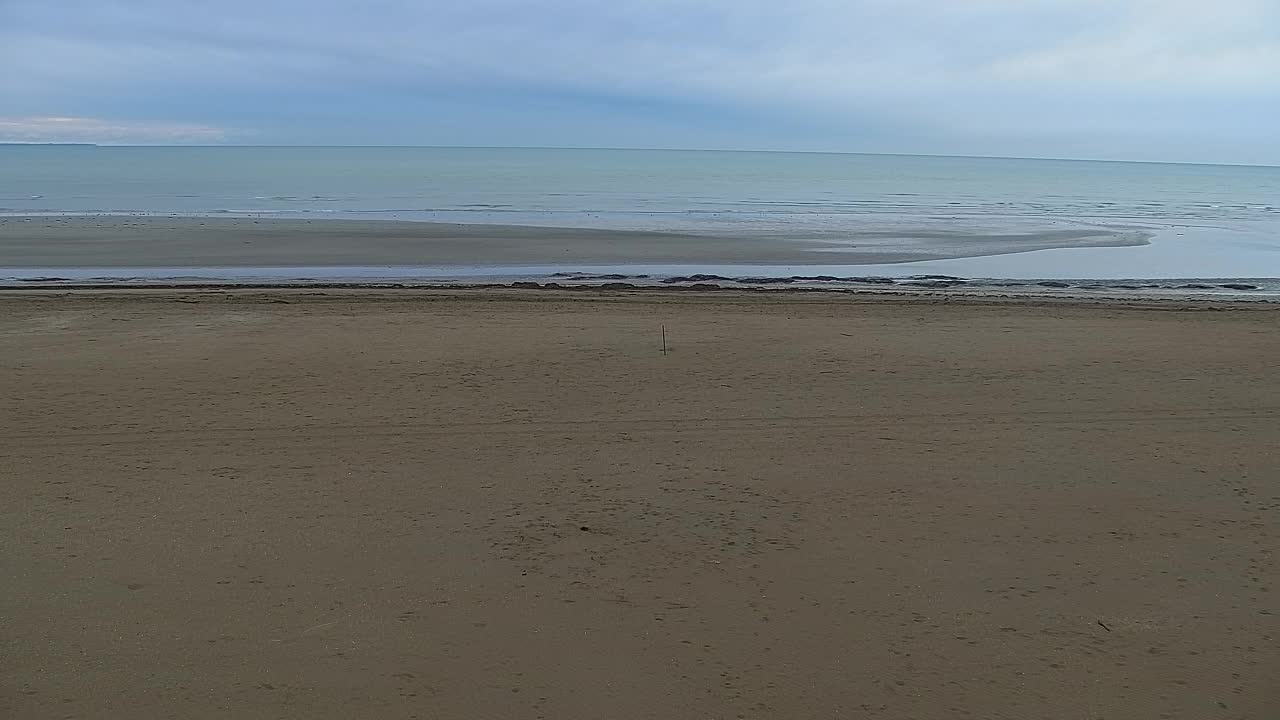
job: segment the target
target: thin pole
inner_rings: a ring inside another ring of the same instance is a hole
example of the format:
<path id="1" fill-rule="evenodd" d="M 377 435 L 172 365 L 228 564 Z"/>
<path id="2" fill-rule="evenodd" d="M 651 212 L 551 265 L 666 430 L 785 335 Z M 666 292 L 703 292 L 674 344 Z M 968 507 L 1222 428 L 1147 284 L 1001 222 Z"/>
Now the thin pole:
<path id="1" fill-rule="evenodd" d="M 662 341 L 662 350 L 664 357 L 667 353 L 667 347 L 665 331 L 665 324 L 661 325 Z"/>

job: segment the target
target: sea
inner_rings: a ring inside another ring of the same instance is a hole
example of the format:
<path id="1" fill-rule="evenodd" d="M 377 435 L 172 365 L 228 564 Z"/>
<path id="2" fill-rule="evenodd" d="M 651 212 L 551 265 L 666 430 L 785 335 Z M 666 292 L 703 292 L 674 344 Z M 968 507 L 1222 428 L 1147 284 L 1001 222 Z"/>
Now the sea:
<path id="1" fill-rule="evenodd" d="M 236 277 L 281 280 L 289 277 L 426 279 L 589 274 L 676 276 L 702 273 L 722 276 L 952 278 L 974 287 L 986 281 L 1005 281 L 1004 288 L 1034 280 L 1097 289 L 1108 284 L 1174 291 L 1182 285 L 1251 285 L 1265 295 L 1280 293 L 1280 167 L 862 154 L 660 150 L 394 147 L 125 147 L 0 146 L 0 215 L 166 215 L 322 218 L 503 224 L 677 232 L 694 236 L 831 241 L 876 232 L 887 252 L 899 236 L 905 247 L 941 233 L 983 240 L 982 256 L 886 263 L 842 262 L 837 252 L 827 264 L 801 266 L 525 267 L 319 268 L 300 258 L 297 269 L 241 269 Z M 1068 247 L 1022 252 L 1015 242 L 1001 247 L 1001 238 L 1074 230 L 1143 238 L 1117 247 Z M 169 269 L 186 277 L 233 278 L 215 268 Z M 23 273 L 0 267 L 0 278 L 15 279 Z M 112 278 L 81 268 L 78 277 Z M 147 279 L 145 269 L 135 269 L 130 280 Z"/>

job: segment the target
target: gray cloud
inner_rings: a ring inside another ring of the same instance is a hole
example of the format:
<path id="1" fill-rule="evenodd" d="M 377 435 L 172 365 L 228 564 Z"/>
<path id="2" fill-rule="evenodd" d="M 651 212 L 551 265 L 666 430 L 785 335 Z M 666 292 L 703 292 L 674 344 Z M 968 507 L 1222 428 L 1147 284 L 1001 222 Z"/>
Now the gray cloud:
<path id="1" fill-rule="evenodd" d="M 387 0 L 365 2 L 137 0 L 7 0 L 0 8 L 0 61 L 17 70 L 0 76 L 8 113 L 118 118 L 122 122 L 252 127 L 257 133 L 229 139 L 269 141 L 573 144 L 576 137 L 611 145 L 745 145 L 773 148 L 1096 156 L 1280 163 L 1280 144 L 1266 119 L 1280 112 L 1280 4 L 1269 0 L 812 0 L 664 0 L 599 2 L 583 0 L 431 2 Z"/>

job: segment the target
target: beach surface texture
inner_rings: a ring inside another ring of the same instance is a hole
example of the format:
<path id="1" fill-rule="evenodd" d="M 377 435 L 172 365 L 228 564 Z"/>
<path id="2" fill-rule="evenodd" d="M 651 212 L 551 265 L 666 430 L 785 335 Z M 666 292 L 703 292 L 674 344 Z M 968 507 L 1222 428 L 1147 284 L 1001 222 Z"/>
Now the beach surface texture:
<path id="1" fill-rule="evenodd" d="M 1280 310 L 1268 305 L 956 301 L 828 295 L 629 291 L 262 291 L 9 292 L 0 297 L 4 501 L 0 510 L 5 577 L 0 716 L 18 718 L 965 718 L 1271 718 L 1280 710 L 1275 455 L 1280 439 Z"/>

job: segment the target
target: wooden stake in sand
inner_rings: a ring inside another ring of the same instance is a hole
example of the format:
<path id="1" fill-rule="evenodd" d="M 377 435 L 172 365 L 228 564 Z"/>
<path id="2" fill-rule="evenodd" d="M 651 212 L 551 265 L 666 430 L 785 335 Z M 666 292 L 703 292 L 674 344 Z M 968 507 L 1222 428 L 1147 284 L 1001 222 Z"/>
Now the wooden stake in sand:
<path id="1" fill-rule="evenodd" d="M 665 331 L 665 324 L 661 325 L 662 345 L 662 352 L 664 356 L 667 354 L 667 347 Z"/>

